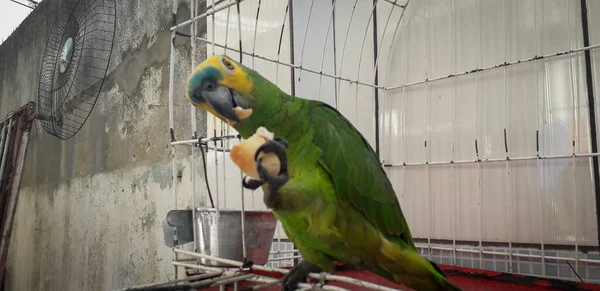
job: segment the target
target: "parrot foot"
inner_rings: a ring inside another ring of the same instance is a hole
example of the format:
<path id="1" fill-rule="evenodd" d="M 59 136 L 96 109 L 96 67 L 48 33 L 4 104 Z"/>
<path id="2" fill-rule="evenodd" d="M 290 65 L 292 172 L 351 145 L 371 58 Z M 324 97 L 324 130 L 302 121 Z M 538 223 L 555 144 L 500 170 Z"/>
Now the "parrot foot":
<path id="1" fill-rule="evenodd" d="M 281 291 L 287 291 L 296 290 L 299 283 L 305 282 L 307 277 L 310 273 L 318 273 L 323 271 L 321 268 L 307 261 L 303 260 L 296 266 L 285 276 L 284 275 Z"/>
<path id="2" fill-rule="evenodd" d="M 251 272 L 253 271 L 252 267 L 254 264 L 254 262 L 249 260 L 248 261 L 245 257 L 242 266 L 240 268 L 241 271 L 245 270 L 243 269 L 247 269 Z"/>
<path id="3" fill-rule="evenodd" d="M 321 271 L 319 280 L 318 285 L 319 289 L 322 289 L 325 285 L 327 282 L 326 278 L 327 274 L 326 272 L 322 272 Z"/>
<path id="4" fill-rule="evenodd" d="M 264 201 L 266 206 L 271 209 L 275 207 L 276 201 L 276 196 L 279 189 L 289 181 L 286 150 L 287 146 L 287 140 L 280 138 L 275 138 L 274 140 L 266 142 L 257 149 L 255 156 L 257 171 L 261 180 L 268 184 L 268 188 L 265 192 Z M 278 176 L 271 176 L 268 172 L 262 165 L 263 158 L 257 158 L 261 152 L 264 153 L 274 153 L 278 158 L 280 162 L 280 170 Z"/>

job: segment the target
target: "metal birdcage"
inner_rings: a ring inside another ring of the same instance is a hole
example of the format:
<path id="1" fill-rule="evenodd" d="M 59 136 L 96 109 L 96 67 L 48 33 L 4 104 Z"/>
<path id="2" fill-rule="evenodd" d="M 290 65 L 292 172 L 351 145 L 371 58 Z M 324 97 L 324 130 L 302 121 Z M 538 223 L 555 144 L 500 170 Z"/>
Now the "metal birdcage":
<path id="1" fill-rule="evenodd" d="M 596 130 L 597 49 L 600 45 L 600 22 L 587 18 L 594 12 L 600 12 L 600 5 L 590 1 L 444 1 L 430 0 L 236 1 L 192 1 L 190 19 L 171 27 L 173 39 L 182 35 L 181 30 L 190 26 L 192 68 L 197 64 L 198 46 L 206 47 L 207 55 L 226 54 L 258 72 L 292 95 L 323 101 L 335 107 L 355 125 L 376 150 L 395 188 L 421 255 L 441 264 L 559 279 L 600 283 L 600 256 L 598 252 L 598 156 Z M 191 107 L 191 128 L 174 129 L 173 98 L 180 95 L 173 86 L 176 54 L 172 43 L 169 99 L 172 155 L 181 146 L 192 146 L 192 163 L 196 162 L 198 146 L 207 164 L 207 182 L 215 195 L 212 210 L 219 216 L 223 209 L 236 209 L 236 215 L 250 209 L 266 214 L 260 190 L 249 193 L 240 186 L 241 174 L 228 158 L 227 148 L 239 141 L 234 130 L 212 116 L 207 117 L 208 131 L 203 139 L 197 135 L 195 107 Z M 198 288 L 252 280 L 273 284 L 275 279 L 206 265 L 207 260 L 231 266 L 242 266 L 244 262 L 216 257 L 201 249 L 190 251 L 175 247 L 174 266 L 202 270 L 222 279 L 196 282 Z M 283 273 L 302 257 L 278 226 L 275 232 L 268 264 L 254 267 L 255 270 Z M 388 287 L 347 277 L 328 275 L 326 279 L 376 290 L 394 290 Z M 247 258 L 247 216 L 239 214 L 242 252 L 234 257 Z M 173 195 L 177 209 L 176 164 L 173 160 Z M 205 35 L 197 31 L 199 22 L 207 22 Z M 198 264 L 190 263 L 178 255 L 203 260 Z M 202 225 L 194 222 L 194 242 Z M 190 134 L 194 138 L 178 140 L 174 136 Z M 194 172 L 192 181 L 195 197 L 197 187 Z M 324 289 L 337 290 L 341 287 L 325 285 Z M 204 206 L 209 206 L 207 197 L 203 197 Z M 589 22 L 597 24 L 593 32 Z M 228 231 L 217 226 L 216 232 Z"/>

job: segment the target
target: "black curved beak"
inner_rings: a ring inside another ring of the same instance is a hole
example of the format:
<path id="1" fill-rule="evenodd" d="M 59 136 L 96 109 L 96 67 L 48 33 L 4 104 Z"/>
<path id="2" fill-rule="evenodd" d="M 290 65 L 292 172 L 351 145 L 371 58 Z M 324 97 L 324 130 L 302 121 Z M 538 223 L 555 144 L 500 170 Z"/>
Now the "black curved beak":
<path id="1" fill-rule="evenodd" d="M 241 121 L 240 120 L 233 109 L 238 106 L 235 103 L 233 94 L 230 89 L 226 87 L 213 82 L 210 86 L 204 86 L 204 87 L 201 93 L 204 100 L 210 108 L 212 108 L 215 112 L 228 119 L 237 122 Z"/>

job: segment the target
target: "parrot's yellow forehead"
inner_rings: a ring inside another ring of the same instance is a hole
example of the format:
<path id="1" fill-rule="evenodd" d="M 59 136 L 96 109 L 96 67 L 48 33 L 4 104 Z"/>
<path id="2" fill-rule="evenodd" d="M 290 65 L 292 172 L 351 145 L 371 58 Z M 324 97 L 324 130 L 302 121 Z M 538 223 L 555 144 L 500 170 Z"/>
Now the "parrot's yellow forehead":
<path id="1" fill-rule="evenodd" d="M 242 94 L 248 93 L 252 92 L 253 84 L 244 70 L 238 63 L 223 55 L 216 55 L 211 57 L 210 57 L 198 65 L 193 74 L 194 75 L 200 74 L 205 76 L 207 71 L 212 71 L 217 70 L 220 74 L 220 78 L 218 78 L 218 83 Z"/>

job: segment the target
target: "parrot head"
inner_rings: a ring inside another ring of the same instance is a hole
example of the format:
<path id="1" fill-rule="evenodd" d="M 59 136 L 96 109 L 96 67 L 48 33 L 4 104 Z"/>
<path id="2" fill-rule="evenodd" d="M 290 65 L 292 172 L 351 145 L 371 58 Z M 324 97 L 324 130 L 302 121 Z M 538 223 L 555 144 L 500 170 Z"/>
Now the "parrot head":
<path id="1" fill-rule="evenodd" d="M 232 126 L 238 123 L 243 119 L 247 119 L 252 113 L 252 107 L 256 105 L 256 99 L 253 95 L 254 83 L 255 78 L 249 75 L 255 72 L 223 55 L 219 56 L 212 56 L 199 64 L 188 78 L 186 88 L 186 98 L 195 106 L 204 109 Z"/>

